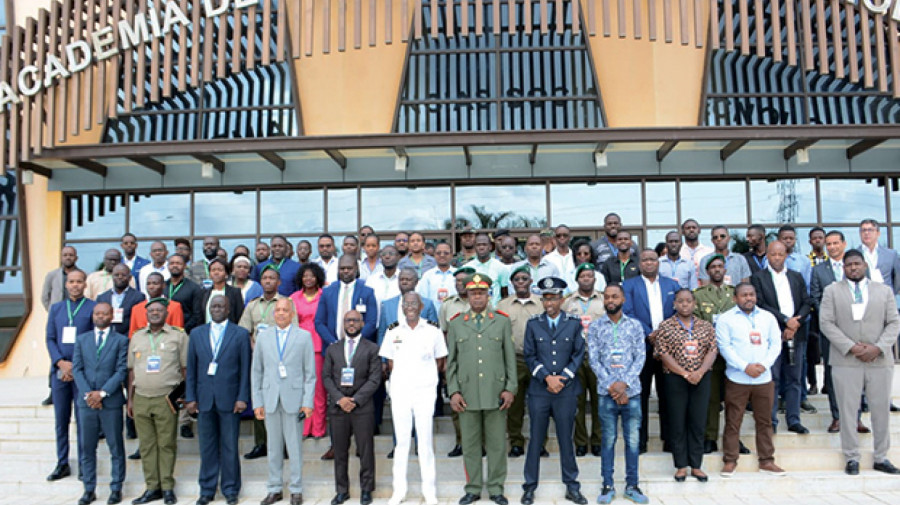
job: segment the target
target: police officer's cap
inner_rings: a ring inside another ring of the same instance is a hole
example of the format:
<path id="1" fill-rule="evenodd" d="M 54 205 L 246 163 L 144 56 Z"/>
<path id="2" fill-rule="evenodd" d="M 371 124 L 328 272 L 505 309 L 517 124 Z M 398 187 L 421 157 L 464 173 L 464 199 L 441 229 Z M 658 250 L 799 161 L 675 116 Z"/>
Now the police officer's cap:
<path id="1" fill-rule="evenodd" d="M 518 273 L 524 273 L 531 277 L 531 271 L 528 265 L 524 264 L 523 264 L 513 270 L 510 274 L 510 279 L 514 278 Z"/>
<path id="2" fill-rule="evenodd" d="M 475 273 L 466 278 L 465 283 L 465 287 L 467 291 L 475 289 L 489 289 L 492 283 L 492 281 L 489 276 L 479 273 Z"/>
<path id="3" fill-rule="evenodd" d="M 564 280 L 557 277 L 545 277 L 538 282 L 538 287 L 541 291 L 541 295 L 554 294 L 562 294 L 564 291 L 567 285 Z"/>
<path id="4" fill-rule="evenodd" d="M 596 271 L 596 267 L 592 264 L 594 263 L 587 262 L 580 264 L 577 268 L 576 266 L 575 274 L 576 278 L 585 270 Z"/>
<path id="5" fill-rule="evenodd" d="M 148 300 L 145 306 L 145 307 L 149 308 L 152 304 L 158 303 L 163 305 L 163 306 L 167 307 L 169 303 L 168 299 L 164 297 L 155 297 L 157 298 L 152 298 Z"/>
<path id="6" fill-rule="evenodd" d="M 707 271 L 709 269 L 710 265 L 713 261 L 718 259 L 722 261 L 724 263 L 726 262 L 726 258 L 721 254 L 712 254 L 706 261 L 705 266 L 704 266 Z"/>
<path id="7" fill-rule="evenodd" d="M 464 274 L 468 276 L 475 273 L 477 271 L 472 267 L 465 266 L 458 269 L 454 272 L 454 276 L 461 274 Z"/>

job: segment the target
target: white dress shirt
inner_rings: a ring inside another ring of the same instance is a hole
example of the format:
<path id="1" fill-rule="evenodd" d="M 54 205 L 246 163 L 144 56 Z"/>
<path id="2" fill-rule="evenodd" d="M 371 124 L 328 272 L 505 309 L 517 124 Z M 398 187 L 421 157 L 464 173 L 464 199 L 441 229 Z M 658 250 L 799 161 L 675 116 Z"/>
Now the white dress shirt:
<path id="1" fill-rule="evenodd" d="M 883 275 L 877 266 L 878 262 L 878 247 L 877 244 L 871 251 L 865 244 L 861 247 L 865 260 L 868 265 L 868 269 L 871 279 L 877 282 L 884 282 Z"/>
<path id="2" fill-rule="evenodd" d="M 330 261 L 326 262 L 320 257 L 314 260 L 314 263 L 318 264 L 325 272 L 326 276 L 326 286 L 338 280 L 338 261 L 336 257 L 332 257 Z"/>
<path id="3" fill-rule="evenodd" d="M 354 310 L 354 304 L 352 298 L 356 280 L 348 284 L 341 282 L 337 300 L 336 321 L 337 335 L 343 335 L 343 318 L 346 311 Z M 345 297 L 349 297 L 345 305 Z"/>
<path id="4" fill-rule="evenodd" d="M 651 326 L 653 330 L 657 329 L 659 325 L 664 319 L 664 313 L 659 278 L 658 274 L 652 283 L 647 277 L 641 275 L 646 288 L 651 318 Z"/>
<path id="5" fill-rule="evenodd" d="M 787 275 L 787 269 L 784 267 L 780 273 L 772 269 L 771 264 L 768 269 L 772 277 L 776 292 L 777 300 L 780 312 L 787 318 L 793 317 L 795 309 L 789 281 Z"/>

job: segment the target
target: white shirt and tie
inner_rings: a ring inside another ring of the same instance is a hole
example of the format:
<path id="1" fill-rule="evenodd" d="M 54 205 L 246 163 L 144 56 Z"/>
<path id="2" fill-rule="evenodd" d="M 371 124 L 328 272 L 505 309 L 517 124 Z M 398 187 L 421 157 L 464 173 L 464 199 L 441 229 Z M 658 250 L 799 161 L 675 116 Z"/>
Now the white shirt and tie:
<path id="1" fill-rule="evenodd" d="M 348 284 L 341 282 L 338 297 L 337 318 L 336 322 L 337 334 L 339 335 L 343 334 L 343 319 L 345 313 L 352 309 L 352 298 L 356 281 L 354 281 Z"/>

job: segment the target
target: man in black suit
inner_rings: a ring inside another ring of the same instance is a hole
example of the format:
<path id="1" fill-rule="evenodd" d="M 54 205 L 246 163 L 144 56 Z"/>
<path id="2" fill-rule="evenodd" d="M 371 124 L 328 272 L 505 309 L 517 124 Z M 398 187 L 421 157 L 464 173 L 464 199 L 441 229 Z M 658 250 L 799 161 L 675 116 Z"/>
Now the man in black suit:
<path id="1" fill-rule="evenodd" d="M 328 395 L 328 412 L 331 425 L 333 443 L 336 495 L 330 504 L 339 505 L 349 499 L 349 484 L 348 467 L 350 436 L 354 435 L 360 459 L 360 471 L 361 505 L 373 503 L 371 493 L 375 485 L 374 426 L 372 419 L 374 408 L 372 397 L 381 382 L 382 368 L 378 345 L 360 336 L 364 322 L 362 314 L 354 309 L 343 314 L 342 326 L 344 335 L 339 341 L 327 347 L 321 376 Z"/>
<path id="2" fill-rule="evenodd" d="M 125 402 L 122 385 L 128 376 L 127 355 L 129 342 L 126 336 L 111 329 L 110 324 L 113 317 L 112 307 L 108 303 L 100 302 L 95 305 L 92 315 L 94 330 L 77 335 L 73 356 L 73 375 L 78 391 L 84 393 L 75 398 L 76 407 L 79 411 L 81 421 L 79 436 L 82 446 L 79 462 L 84 489 L 79 505 L 86 505 L 96 500 L 95 490 L 97 481 L 96 470 L 96 453 L 100 432 L 105 435 L 111 458 L 111 475 L 109 504 L 121 503 L 121 492 L 125 474 L 125 455 L 123 437 L 123 406 Z M 130 272 L 126 280 L 126 286 L 130 278 Z"/>
<path id="3" fill-rule="evenodd" d="M 250 377 L 251 355 L 249 333 L 243 328 L 228 321 L 230 301 L 225 296 L 215 295 L 210 303 L 211 323 L 197 327 L 191 333 L 188 351 L 185 400 L 188 414 L 198 414 L 198 427 L 201 456 L 201 465 L 199 474 L 200 494 L 197 505 L 206 505 L 214 499 L 218 480 L 221 472 L 221 490 L 229 505 L 237 505 L 241 483 L 241 476 L 238 449 L 240 414 L 247 408 L 250 397 Z"/>
<path id="4" fill-rule="evenodd" d="M 778 321 L 782 334 L 782 352 L 772 369 L 776 393 L 782 392 L 785 407 L 788 430 L 800 434 L 808 434 L 809 430 L 800 423 L 800 413 L 802 364 L 805 360 L 805 353 L 807 337 L 807 318 L 811 312 L 812 302 L 801 274 L 786 268 L 787 248 L 782 242 L 774 241 L 767 246 L 768 267 L 752 274 L 751 281 L 757 292 L 759 307 L 773 314 Z M 773 430 L 777 427 L 778 402 L 774 401 L 772 410 Z"/>

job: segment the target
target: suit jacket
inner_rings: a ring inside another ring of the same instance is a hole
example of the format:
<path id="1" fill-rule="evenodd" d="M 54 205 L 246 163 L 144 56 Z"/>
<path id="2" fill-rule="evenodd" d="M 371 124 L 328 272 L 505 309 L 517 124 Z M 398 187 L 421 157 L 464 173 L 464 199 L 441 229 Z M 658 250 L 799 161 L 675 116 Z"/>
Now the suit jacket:
<path id="1" fill-rule="evenodd" d="M 210 340 L 211 324 L 205 324 L 192 330 L 190 336 L 186 374 L 185 402 L 197 401 L 199 410 L 205 412 L 213 410 L 232 412 L 236 401 L 250 402 L 250 373 L 251 357 L 250 338 L 247 330 L 230 321 L 226 326 L 219 348 L 216 374 L 211 376 L 207 373 L 210 364 L 213 360 L 213 351 Z"/>
<path id="2" fill-rule="evenodd" d="M 647 290 L 642 275 L 625 280 L 622 285 L 625 295 L 624 313 L 640 322 L 647 337 L 653 330 Z M 677 281 L 657 274 L 662 299 L 663 321 L 675 314 L 674 303 L 675 293 L 681 288 Z"/>
<path id="3" fill-rule="evenodd" d="M 561 312 L 555 329 L 551 331 L 546 313 L 542 313 L 529 319 L 526 325 L 524 340 L 524 358 L 531 376 L 527 395 L 553 397 L 576 396 L 582 392 L 582 386 L 575 377 L 584 358 L 586 345 L 580 317 Z M 548 375 L 558 375 L 565 378 L 565 386 L 558 394 L 548 392 L 545 380 Z"/>
<path id="4" fill-rule="evenodd" d="M 57 371 L 56 363 L 61 359 L 69 361 L 73 360 L 75 343 L 63 343 L 64 328 L 69 325 L 66 298 L 50 307 L 46 328 L 46 343 L 50 357 L 53 374 Z M 77 333 L 87 332 L 93 329 L 92 313 L 95 305 L 94 301 L 83 297 L 78 303 L 71 303 L 71 308 L 73 312 L 73 324 L 76 328 Z M 78 310 L 76 307 L 83 301 Z"/>
<path id="5" fill-rule="evenodd" d="M 334 412 L 344 412 L 337 405 L 338 400 L 346 396 L 354 399 L 357 405 L 353 412 L 374 412 L 374 404 L 371 400 L 381 381 L 382 369 L 378 346 L 368 340 L 361 338 L 355 351 L 350 365 L 355 369 L 353 386 L 340 386 L 342 368 L 347 367 L 344 349 L 346 339 L 342 339 L 326 350 L 322 373 L 322 377 L 324 388 L 328 394 L 328 408 Z"/>
<path id="6" fill-rule="evenodd" d="M 813 306 L 816 312 L 820 312 L 820 306 L 824 291 L 827 286 L 833 283 L 837 280 L 834 274 L 832 261 L 829 259 L 813 268 L 811 277 L 810 288 L 810 295 Z"/>
<path id="7" fill-rule="evenodd" d="M 251 379 L 251 397 L 253 405 L 257 408 L 263 406 L 267 414 L 274 412 L 280 402 L 286 412 L 298 412 L 301 407 L 313 408 L 316 379 L 315 359 L 311 334 L 295 325 L 289 325 L 283 357 L 280 360 L 275 324 L 257 334 L 256 344 L 252 356 Z M 281 362 L 286 369 L 287 377 L 281 378 L 278 370 Z"/>
<path id="8" fill-rule="evenodd" d="M 900 257 L 895 250 L 886 248 L 879 245 L 876 249 L 878 257 L 877 267 L 881 274 L 885 285 L 892 289 L 895 294 L 900 293 Z M 864 246 L 860 246 L 859 250 L 865 253 Z M 868 275 L 871 277 L 871 273 Z"/>
<path id="9" fill-rule="evenodd" d="M 125 291 L 121 306 L 123 310 L 123 317 L 121 323 L 113 323 L 112 326 L 115 331 L 124 335 L 129 335 L 131 315 L 133 307 L 145 300 L 145 296 L 138 290 L 129 286 Z M 112 306 L 112 296 L 113 290 L 108 290 L 97 296 L 96 303 L 108 303 Z"/>
<path id="10" fill-rule="evenodd" d="M 46 276 L 43 284 L 41 296 L 41 302 L 45 309 L 49 311 L 51 305 L 62 301 L 66 295 L 64 284 L 63 268 L 61 267 L 49 272 Z"/>
<path id="11" fill-rule="evenodd" d="M 338 300 L 341 282 L 334 282 L 323 289 L 315 316 L 315 328 L 322 341 L 322 351 L 324 355 L 328 345 L 338 341 L 337 328 Z M 378 308 L 374 291 L 365 285 L 364 281 L 357 279 L 354 286 L 354 290 L 351 299 L 351 308 L 356 309 L 361 306 L 365 306 L 364 325 L 362 329 L 362 336 L 368 340 L 376 343 Z"/>
<path id="12" fill-rule="evenodd" d="M 465 398 L 469 410 L 495 410 L 499 408 L 499 396 L 504 390 L 516 394 L 518 385 L 515 350 L 510 320 L 504 313 L 487 310 L 480 331 L 477 327 L 475 319 L 470 311 L 458 314 L 449 320 L 447 333 L 448 351 L 446 375 L 448 396 L 458 392 Z"/>
<path id="13" fill-rule="evenodd" d="M 105 343 L 102 349 L 98 352 L 95 334 L 93 330 L 81 333 L 76 338 L 73 360 L 73 376 L 80 395 L 75 398 L 76 406 L 84 408 L 88 408 L 82 394 L 93 391 L 105 391 L 108 395 L 102 400 L 103 408 L 121 408 L 125 403 L 122 384 L 127 380 L 128 373 L 127 362 L 129 342 L 126 336 L 108 328 L 105 337 Z"/>
<path id="14" fill-rule="evenodd" d="M 244 305 L 243 296 L 240 289 L 227 284 L 225 286 L 225 295 L 227 299 L 228 297 L 230 310 L 228 320 L 236 325 L 238 324 L 243 313 Z M 201 320 L 205 321 L 206 315 L 206 311 L 212 292 L 210 289 L 204 289 L 201 301 Z"/>
<path id="15" fill-rule="evenodd" d="M 377 343 L 380 348 L 382 342 L 389 325 L 398 321 L 398 312 L 400 304 L 401 296 L 397 296 L 386 300 L 381 304 L 379 320 L 377 330 Z M 422 296 L 423 306 L 420 312 L 420 317 L 428 321 L 439 322 L 439 317 L 432 301 Z"/>
<path id="16" fill-rule="evenodd" d="M 806 339 L 808 325 L 804 324 L 805 320 L 812 310 L 812 300 L 807 290 L 803 276 L 799 273 L 788 269 L 784 266 L 790 286 L 794 307 L 794 313 L 789 316 L 782 314 L 777 299 L 777 295 L 771 273 L 768 268 L 757 272 L 751 276 L 751 282 L 757 291 L 757 306 L 773 314 L 778 322 L 782 332 L 786 327 L 786 323 L 791 317 L 799 316 L 801 324 L 795 335 L 795 339 Z"/>
<path id="17" fill-rule="evenodd" d="M 893 367 L 894 363 L 891 348 L 900 332 L 900 318 L 892 289 L 884 284 L 872 281 L 868 282 L 868 302 L 861 321 L 854 321 L 852 317 L 852 301 L 849 282 L 845 279 L 825 288 L 821 305 L 820 330 L 830 342 L 831 346 L 829 364 L 833 366 L 872 367 Z M 882 355 L 869 364 L 856 359 L 849 350 L 857 343 L 866 343 L 875 345 L 882 350 Z"/>

